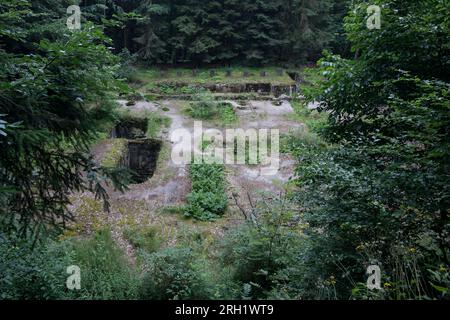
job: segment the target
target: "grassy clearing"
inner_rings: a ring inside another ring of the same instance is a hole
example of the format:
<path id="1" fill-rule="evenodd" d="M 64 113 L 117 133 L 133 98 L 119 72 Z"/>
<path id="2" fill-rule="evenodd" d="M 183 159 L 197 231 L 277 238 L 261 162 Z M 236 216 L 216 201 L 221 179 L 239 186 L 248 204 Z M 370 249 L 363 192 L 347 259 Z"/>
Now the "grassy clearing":
<path id="1" fill-rule="evenodd" d="M 233 67 L 233 68 L 220 67 L 213 69 L 199 69 L 196 73 L 191 69 L 179 68 L 162 71 L 155 68 L 145 69 L 139 69 L 132 78 L 138 83 L 145 84 L 144 88 L 149 89 L 156 84 L 165 83 L 186 84 L 187 89 L 189 84 L 195 85 L 198 84 L 233 84 L 256 83 L 271 83 L 275 85 L 292 85 L 294 82 L 285 71 L 278 73 L 278 68 L 274 67 L 258 68 Z M 260 75 L 265 70 L 266 76 Z M 231 70 L 231 74 L 227 74 L 228 70 Z"/>

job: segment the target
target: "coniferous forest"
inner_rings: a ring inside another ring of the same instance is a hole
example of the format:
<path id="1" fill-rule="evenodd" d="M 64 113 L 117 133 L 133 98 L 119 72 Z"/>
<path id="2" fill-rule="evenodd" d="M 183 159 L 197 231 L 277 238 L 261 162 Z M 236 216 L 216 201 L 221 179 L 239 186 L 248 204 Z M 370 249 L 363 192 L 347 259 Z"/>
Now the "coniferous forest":
<path id="1" fill-rule="evenodd" d="M 444 0 L 71 0 L 1 0 L 0 9 L 0 300 L 449 300 L 450 293 L 450 3 Z"/>

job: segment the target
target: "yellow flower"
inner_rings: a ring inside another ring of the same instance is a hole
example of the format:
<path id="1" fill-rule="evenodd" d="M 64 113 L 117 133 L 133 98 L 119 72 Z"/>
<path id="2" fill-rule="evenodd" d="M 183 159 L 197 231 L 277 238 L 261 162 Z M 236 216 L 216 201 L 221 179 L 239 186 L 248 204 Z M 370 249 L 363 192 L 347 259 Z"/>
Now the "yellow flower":
<path id="1" fill-rule="evenodd" d="M 384 282 L 384 287 L 387 288 L 393 287 L 392 286 L 392 284 L 388 282 L 386 282 L 385 284 Z"/>
<path id="2" fill-rule="evenodd" d="M 330 276 L 327 280 L 324 281 L 324 285 L 329 286 L 334 286 L 336 284 L 336 280 L 334 276 Z"/>
<path id="3" fill-rule="evenodd" d="M 416 248 L 410 248 L 408 251 L 411 253 L 416 253 L 417 249 L 416 251 Z"/>

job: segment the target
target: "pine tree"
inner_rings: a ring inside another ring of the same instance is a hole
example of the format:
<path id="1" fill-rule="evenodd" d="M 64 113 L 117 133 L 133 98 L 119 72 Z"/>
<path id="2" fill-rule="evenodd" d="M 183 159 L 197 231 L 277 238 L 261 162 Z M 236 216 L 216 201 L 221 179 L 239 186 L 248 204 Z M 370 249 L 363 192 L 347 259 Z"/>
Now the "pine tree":
<path id="1" fill-rule="evenodd" d="M 194 0 L 149 0 L 138 3 L 132 1 L 127 4 L 115 0 L 127 13 L 136 12 L 140 17 L 126 23 L 127 31 L 135 41 L 126 40 L 124 46 L 134 52 L 138 52 L 141 59 L 153 63 L 186 63 L 190 64 L 233 63 L 262 64 L 277 63 L 281 61 L 302 63 L 317 58 L 322 49 L 332 47 L 345 7 L 346 0 L 322 0 L 318 1 L 306 0 L 240 0 L 210 0 L 206 1 Z"/>
<path id="2" fill-rule="evenodd" d="M 65 10 L 55 12 L 52 7 L 57 2 L 44 2 L 16 0 L 10 0 L 0 3 L 0 98 L 1 129 L 0 134 L 0 227 L 11 233 L 18 232 L 24 236 L 42 229 L 64 226 L 72 217 L 67 208 L 71 192 L 90 190 L 107 202 L 107 194 L 100 181 L 109 176 L 117 187 L 122 188 L 118 173 L 96 166 L 89 153 L 89 145 L 93 140 L 100 125 L 113 116 L 113 105 L 109 103 L 108 94 L 109 90 L 118 90 L 114 79 L 116 59 L 107 48 L 109 42 L 100 29 L 87 22 L 82 30 L 73 32 L 65 28 Z"/>

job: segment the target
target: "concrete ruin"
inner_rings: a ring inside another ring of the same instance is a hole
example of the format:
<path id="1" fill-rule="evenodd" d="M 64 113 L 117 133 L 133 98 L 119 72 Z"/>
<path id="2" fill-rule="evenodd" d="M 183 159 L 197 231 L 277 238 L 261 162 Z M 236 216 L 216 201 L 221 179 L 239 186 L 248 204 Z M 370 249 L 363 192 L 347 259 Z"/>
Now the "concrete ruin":
<path id="1" fill-rule="evenodd" d="M 132 178 L 135 183 L 142 183 L 152 177 L 156 168 L 158 158 L 162 143 L 160 140 L 146 138 L 146 133 L 148 125 L 148 118 L 130 118 L 132 117 L 121 120 L 114 128 L 111 133 L 111 138 L 118 138 L 127 139 L 127 144 L 126 149 L 120 160 L 120 166 L 127 168 L 132 172 Z"/>
<path id="2" fill-rule="evenodd" d="M 132 177 L 134 182 L 139 183 L 143 183 L 152 177 L 156 169 L 159 153 L 161 149 L 162 143 L 161 141 L 153 139 L 140 139 L 136 140 L 129 140 L 126 154 L 123 158 L 122 165 L 132 171 Z"/>

